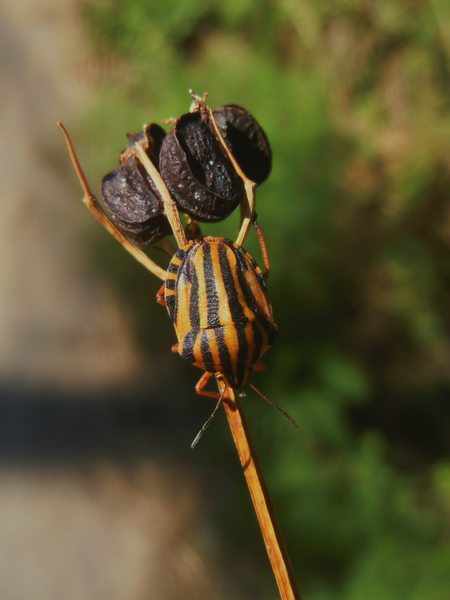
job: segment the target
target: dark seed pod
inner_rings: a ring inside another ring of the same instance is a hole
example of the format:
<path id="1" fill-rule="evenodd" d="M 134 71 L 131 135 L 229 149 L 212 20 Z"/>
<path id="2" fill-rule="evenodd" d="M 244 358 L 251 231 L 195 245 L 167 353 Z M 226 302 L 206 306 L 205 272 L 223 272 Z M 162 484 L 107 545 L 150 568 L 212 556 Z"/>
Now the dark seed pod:
<path id="1" fill-rule="evenodd" d="M 133 134 L 127 133 L 128 148 L 138 142 L 145 142 L 144 147 L 149 157 L 158 169 L 159 163 L 159 156 L 162 144 L 166 134 L 163 128 L 154 123 L 153 124 L 147 125 L 142 132 L 134 133 Z M 128 155 L 126 149 L 121 155 L 121 160 Z"/>
<path id="2" fill-rule="evenodd" d="M 265 132 L 251 114 L 242 107 L 235 105 L 226 105 L 212 111 L 218 127 L 228 147 L 246 176 L 257 184 L 262 183 L 270 174 L 272 163 L 272 152 Z"/>
<path id="3" fill-rule="evenodd" d="M 120 158 L 121 164 L 113 171 L 104 177 L 102 183 L 102 194 L 106 205 L 116 226 L 126 237 L 138 245 L 143 246 L 156 241 L 171 232 L 169 224 L 163 213 L 163 204 L 156 186 L 136 156 L 125 149 L 122 153 Z M 159 152 L 165 132 L 158 125 L 151 125 L 142 132 L 137 134 L 128 134 L 129 146 L 139 141 L 145 140 L 144 147 L 150 159 L 157 165 Z"/>
<path id="4" fill-rule="evenodd" d="M 203 111 L 196 111 L 180 117 L 171 131 L 165 138 L 160 151 L 160 173 L 167 187 L 180 209 L 200 221 L 218 221 L 228 216 L 236 207 L 243 197 L 244 189 L 242 180 L 235 171 L 223 148 L 214 135 L 208 114 Z"/>

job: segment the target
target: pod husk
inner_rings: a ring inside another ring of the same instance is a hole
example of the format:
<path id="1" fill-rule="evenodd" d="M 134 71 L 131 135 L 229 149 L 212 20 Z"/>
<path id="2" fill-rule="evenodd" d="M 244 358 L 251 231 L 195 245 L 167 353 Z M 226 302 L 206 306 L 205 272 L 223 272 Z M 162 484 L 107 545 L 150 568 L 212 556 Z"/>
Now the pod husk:
<path id="1" fill-rule="evenodd" d="M 238 205 L 244 194 L 244 186 L 242 180 L 234 169 L 223 148 L 215 136 L 207 112 L 196 111 L 184 115 L 178 119 L 175 125 L 165 138 L 160 151 L 160 169 L 161 175 L 178 208 L 200 221 L 218 221 L 227 217 Z"/>
<path id="2" fill-rule="evenodd" d="M 154 183 L 135 155 L 129 153 L 129 147 L 139 141 L 145 141 L 144 147 L 150 159 L 158 166 L 159 153 L 165 133 L 158 125 L 153 124 L 136 134 L 128 134 L 129 146 L 121 154 L 119 166 L 103 178 L 102 185 L 102 193 L 104 200 L 112 219 L 120 231 L 129 239 L 139 246 L 144 246 L 152 243 L 171 233 L 170 225 L 163 213 L 163 204 L 159 193 Z"/>
<path id="3" fill-rule="evenodd" d="M 259 185 L 270 175 L 272 164 L 272 153 L 268 139 L 263 129 L 253 116 L 243 108 L 237 105 L 229 104 L 213 110 L 214 118 L 226 144 L 246 176 Z"/>

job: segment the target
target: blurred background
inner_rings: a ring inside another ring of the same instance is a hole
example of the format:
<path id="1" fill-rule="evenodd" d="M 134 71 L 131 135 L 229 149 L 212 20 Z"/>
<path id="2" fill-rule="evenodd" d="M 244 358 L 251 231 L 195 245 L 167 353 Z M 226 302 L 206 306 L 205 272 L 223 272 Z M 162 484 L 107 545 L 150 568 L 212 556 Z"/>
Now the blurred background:
<path id="1" fill-rule="evenodd" d="M 450 70 L 450 4 L 445 0 L 335 0 L 323 4 L 305 0 L 153 0 L 4 0 L 0 9 L 0 98 L 2 199 L 0 209 L 0 598 L 7 600 L 137 600 L 277 598 L 277 593 L 224 416 L 220 413 L 193 453 L 188 446 L 213 406 L 192 388 L 200 373 L 169 352 L 175 337 L 167 315 L 153 300 L 159 285 L 112 240 L 82 207 L 78 185 L 55 122 L 65 121 L 95 191 L 103 175 L 114 168 L 128 133 L 187 111 L 190 101 L 187 90 L 208 91 L 211 107 L 237 102 L 252 112 L 267 132 L 274 154 L 273 174 L 258 192 L 258 215 L 269 245 L 273 270 L 268 287 L 281 333 L 267 357 L 268 370 L 252 381 L 300 423 L 298 430 L 250 392 L 243 402 L 301 588 L 306 600 L 444 600 L 450 596 L 450 407 Z M 233 237 L 238 223 L 234 217 L 203 231 Z M 247 248 L 259 256 L 253 235 Z"/>

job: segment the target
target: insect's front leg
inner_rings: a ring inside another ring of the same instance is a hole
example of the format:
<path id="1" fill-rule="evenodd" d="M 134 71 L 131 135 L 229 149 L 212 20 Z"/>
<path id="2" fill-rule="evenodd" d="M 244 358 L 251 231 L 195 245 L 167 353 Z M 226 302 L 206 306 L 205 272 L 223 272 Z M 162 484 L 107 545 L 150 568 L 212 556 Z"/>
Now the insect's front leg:
<path id="1" fill-rule="evenodd" d="M 166 308 L 166 303 L 164 293 L 165 287 L 165 283 L 163 283 L 161 287 L 159 289 L 156 295 L 156 299 L 157 303 Z"/>

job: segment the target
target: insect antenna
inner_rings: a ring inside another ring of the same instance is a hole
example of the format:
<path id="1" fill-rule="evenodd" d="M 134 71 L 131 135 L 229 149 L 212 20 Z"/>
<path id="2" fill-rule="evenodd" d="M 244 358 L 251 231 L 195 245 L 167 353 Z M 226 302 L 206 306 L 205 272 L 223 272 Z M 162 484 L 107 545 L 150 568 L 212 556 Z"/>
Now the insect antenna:
<path id="1" fill-rule="evenodd" d="M 223 396 L 226 388 L 224 387 L 221 393 L 217 403 L 211 414 L 204 424 L 203 424 L 201 428 L 195 437 L 191 444 L 191 449 L 194 449 L 203 434 L 210 424 L 214 417 L 217 411 L 222 403 Z"/>
<path id="2" fill-rule="evenodd" d="M 292 425 L 298 428 L 298 423 L 282 408 L 276 404 L 268 398 L 257 388 L 252 384 L 250 383 L 248 384 L 258 396 L 259 396 L 269 404 L 276 409 L 282 414 L 290 421 Z"/>

